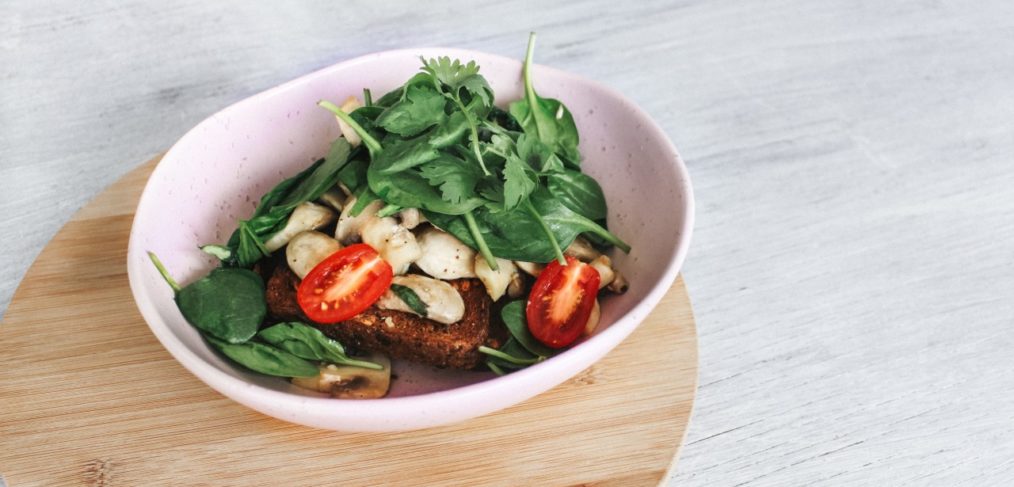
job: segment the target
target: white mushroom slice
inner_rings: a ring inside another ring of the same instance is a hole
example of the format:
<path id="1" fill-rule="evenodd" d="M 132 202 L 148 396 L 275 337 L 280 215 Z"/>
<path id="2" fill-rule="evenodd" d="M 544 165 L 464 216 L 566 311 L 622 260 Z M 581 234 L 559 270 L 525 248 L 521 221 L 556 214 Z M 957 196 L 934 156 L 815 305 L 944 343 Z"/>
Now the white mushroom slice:
<path id="1" fill-rule="evenodd" d="M 612 266 L 611 259 L 605 255 L 600 255 L 599 257 L 589 262 L 589 265 L 598 271 L 600 278 L 599 289 L 601 290 L 611 283 L 612 283 L 615 277 L 615 272 Z"/>
<path id="2" fill-rule="evenodd" d="M 335 212 L 326 207 L 309 202 L 305 202 L 297 206 L 289 217 L 284 228 L 269 238 L 264 245 L 268 251 L 273 252 L 283 247 L 296 235 L 304 231 L 317 229 L 330 223 L 334 220 Z"/>
<path id="3" fill-rule="evenodd" d="M 424 317 L 445 324 L 450 324 L 461 320 L 464 315 L 465 309 L 464 302 L 457 290 L 447 282 L 419 275 L 409 275 L 393 277 L 392 284 L 404 286 L 410 288 L 426 306 L 426 313 Z M 389 289 L 376 303 L 379 308 L 400 311 L 417 314 L 397 293 Z"/>
<path id="4" fill-rule="evenodd" d="M 507 295 L 512 298 L 518 298 L 525 295 L 524 283 L 521 276 L 520 272 L 515 272 L 507 288 Z"/>
<path id="5" fill-rule="evenodd" d="M 319 263 L 343 247 L 338 241 L 323 233 L 315 231 L 306 231 L 298 234 L 291 239 L 286 248 L 286 259 L 290 268 L 301 280 Z"/>
<path id="6" fill-rule="evenodd" d="M 616 270 L 615 276 L 611 283 L 609 284 L 608 289 L 613 292 L 619 294 L 625 293 L 628 289 L 629 285 L 627 281 L 623 275 Z"/>
<path id="7" fill-rule="evenodd" d="M 592 308 L 591 313 L 585 327 L 584 334 L 591 335 L 597 327 L 600 320 L 600 315 L 601 313 L 599 301 L 600 300 L 596 299 Z"/>
<path id="8" fill-rule="evenodd" d="M 601 253 L 591 245 L 588 241 L 581 237 L 577 237 L 564 251 L 565 255 L 571 256 L 583 262 L 589 262 L 595 259 L 601 255 Z"/>
<path id="9" fill-rule="evenodd" d="M 351 216 L 351 211 L 356 203 L 357 199 L 353 196 L 346 200 L 346 203 L 340 216 L 336 227 L 335 238 L 344 245 L 348 245 L 359 241 L 361 229 L 364 224 L 375 217 L 375 215 L 384 205 L 383 201 L 378 200 L 371 202 L 355 217 Z"/>
<path id="10" fill-rule="evenodd" d="M 319 199 L 321 202 L 333 208 L 338 212 L 342 211 L 346 197 L 344 193 L 337 187 L 334 187 L 321 195 Z"/>
<path id="11" fill-rule="evenodd" d="M 518 272 L 512 261 L 500 258 L 496 258 L 498 270 L 492 270 L 483 256 L 476 254 L 474 261 L 474 271 L 479 280 L 483 283 L 489 296 L 495 301 L 499 300 L 505 293 L 513 280 L 517 278 Z"/>
<path id="12" fill-rule="evenodd" d="M 422 232 L 418 238 L 418 242 L 422 249 L 422 256 L 416 261 L 416 265 L 426 273 L 433 277 L 446 280 L 475 277 L 474 266 L 475 251 L 470 248 L 453 236 L 435 228 L 428 228 Z"/>
<path id="13" fill-rule="evenodd" d="M 361 137 L 347 124 L 342 120 L 336 116 L 342 133 L 348 142 L 354 147 L 358 146 L 361 142 Z M 351 113 L 362 106 L 358 99 L 350 95 L 340 107 L 341 110 L 346 113 Z"/>
<path id="14" fill-rule="evenodd" d="M 390 217 L 381 218 L 373 217 L 364 223 L 361 228 L 362 241 L 374 248 L 391 267 L 396 275 L 404 274 L 412 263 L 421 257 L 422 251 L 413 234 Z"/>
<path id="15" fill-rule="evenodd" d="M 380 398 L 386 395 L 390 387 L 391 369 L 390 360 L 384 355 L 377 353 L 373 353 L 366 356 L 353 358 L 373 362 L 383 366 L 383 370 L 377 370 L 345 365 L 326 364 L 318 366 L 319 372 L 318 376 L 303 378 L 292 378 L 292 383 L 299 387 L 329 394 L 334 398 L 353 399 L 373 399 Z"/>
<path id="16" fill-rule="evenodd" d="M 520 269 L 526 273 L 534 277 L 538 277 L 538 276 L 545 267 L 545 265 L 536 263 L 521 261 L 514 261 L 515 265 Z"/>
<path id="17" fill-rule="evenodd" d="M 402 226 L 408 229 L 413 229 L 422 223 L 427 221 L 425 217 L 419 209 L 414 208 L 403 209 L 399 214 L 399 218 Z"/>

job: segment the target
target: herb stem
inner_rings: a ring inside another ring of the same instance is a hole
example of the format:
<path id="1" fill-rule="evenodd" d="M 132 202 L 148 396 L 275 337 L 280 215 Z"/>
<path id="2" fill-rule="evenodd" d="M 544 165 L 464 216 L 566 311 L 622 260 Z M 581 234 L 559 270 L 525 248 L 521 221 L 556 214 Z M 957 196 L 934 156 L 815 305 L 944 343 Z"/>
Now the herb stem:
<path id="1" fill-rule="evenodd" d="M 383 370 L 384 367 L 382 365 L 372 362 L 353 359 L 347 356 L 343 357 L 341 361 L 335 364 L 345 365 L 369 369 L 376 370 Z"/>
<path id="2" fill-rule="evenodd" d="M 365 106 L 369 107 L 373 105 L 372 94 L 371 92 L 368 88 L 364 88 L 363 91 L 364 102 L 364 106 Z"/>
<path id="3" fill-rule="evenodd" d="M 559 244 L 555 236 L 542 217 L 531 202 L 531 199 L 525 199 L 524 206 L 531 216 L 536 219 L 552 245 L 558 262 L 562 265 L 566 265 L 566 260 Z"/>
<path id="4" fill-rule="evenodd" d="M 487 361 L 486 364 L 488 368 L 499 376 L 507 375 L 506 374 L 506 372 L 501 368 L 494 363 L 490 361 Z"/>
<path id="5" fill-rule="evenodd" d="M 375 153 L 382 150 L 381 144 L 360 125 L 347 113 L 329 101 L 325 100 L 318 101 L 319 106 L 331 112 L 348 125 L 356 132 L 367 146 L 371 153 Z"/>
<path id="6" fill-rule="evenodd" d="M 489 176 L 491 174 L 487 168 L 480 150 L 478 137 L 477 124 L 472 115 L 466 108 L 456 93 L 452 98 L 465 117 L 470 129 L 470 140 L 473 151 L 485 176 Z"/>
<path id="7" fill-rule="evenodd" d="M 169 286 L 173 289 L 174 293 L 179 293 L 182 289 L 176 281 L 171 276 L 158 257 L 153 252 L 149 251 L 147 254 L 157 269 Z"/>
<path id="8" fill-rule="evenodd" d="M 402 210 L 402 207 L 397 205 L 391 204 L 387 204 L 377 212 L 376 216 L 380 218 L 391 216 L 397 213 Z"/>
<path id="9" fill-rule="evenodd" d="M 496 271 L 498 270 L 498 266 L 497 262 L 480 231 L 472 211 L 469 211 L 463 214 L 463 215 L 470 232 L 478 247 L 481 254 L 487 262 L 491 270 Z"/>
<path id="10" fill-rule="evenodd" d="M 539 100 L 534 90 L 531 73 L 536 37 L 536 33 L 531 31 L 526 51 L 526 55 L 523 67 L 523 74 L 525 89 L 525 96 L 528 102 L 530 112 L 538 133 L 541 134 L 546 134 L 546 128 L 542 127 L 540 123 L 540 118 L 534 115 L 539 106 Z"/>
<path id="11" fill-rule="evenodd" d="M 531 365 L 542 361 L 543 357 L 537 357 L 529 359 L 518 358 L 492 348 L 485 346 L 481 346 L 477 349 L 482 353 L 495 357 L 516 365 Z"/>

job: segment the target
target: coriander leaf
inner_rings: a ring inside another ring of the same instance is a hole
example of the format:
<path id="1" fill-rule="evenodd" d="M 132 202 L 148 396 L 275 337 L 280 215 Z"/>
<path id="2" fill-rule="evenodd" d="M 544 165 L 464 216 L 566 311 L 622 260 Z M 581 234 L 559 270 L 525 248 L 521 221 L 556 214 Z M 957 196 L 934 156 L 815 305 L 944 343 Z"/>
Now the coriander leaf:
<path id="1" fill-rule="evenodd" d="M 505 166 L 503 171 L 504 183 L 504 204 L 506 209 L 512 209 L 516 207 L 534 191 L 537 185 L 537 178 L 530 175 L 531 170 L 525 162 L 516 155 L 512 154 L 507 157 Z"/>
<path id="2" fill-rule="evenodd" d="M 233 361 L 253 371 L 268 375 L 284 377 L 313 377 L 319 374 L 317 367 L 313 364 L 292 354 L 258 342 L 249 342 L 238 344 L 229 343 L 210 336 L 204 336 L 212 345 Z"/>
<path id="3" fill-rule="evenodd" d="M 390 289 L 394 293 L 419 316 L 426 317 L 428 312 L 428 307 L 411 287 L 397 284 L 391 284 Z"/>
<path id="4" fill-rule="evenodd" d="M 477 167 L 462 160 L 448 156 L 443 156 L 438 159 L 425 163 L 419 167 L 420 173 L 431 185 L 439 187 L 444 200 L 456 204 L 460 203 L 464 200 L 475 195 L 475 187 L 481 175 Z"/>
<path id="5" fill-rule="evenodd" d="M 607 205 L 602 189 L 595 179 L 578 171 L 568 169 L 557 173 L 550 174 L 547 178 L 547 185 L 550 193 L 570 209 L 592 220 L 599 220 L 607 217 Z"/>
<path id="6" fill-rule="evenodd" d="M 413 136 L 434 125 L 441 123 L 446 117 L 444 110 L 447 100 L 432 87 L 421 85 L 414 85 L 407 88 L 404 99 L 388 108 L 376 119 L 376 124 L 388 131 L 406 137 Z"/>
<path id="7" fill-rule="evenodd" d="M 485 106 L 491 106 L 493 101 L 493 93 L 486 80 L 478 74 L 480 68 L 473 60 L 464 65 L 458 59 L 452 60 L 448 57 L 439 57 L 435 59 L 422 59 L 424 71 L 428 72 L 438 81 L 448 87 L 454 97 L 458 97 L 458 90 L 464 88 L 471 96 L 480 98 Z"/>
<path id="8" fill-rule="evenodd" d="M 205 277 L 181 289 L 176 296 L 177 305 L 186 320 L 199 329 L 213 336 L 231 343 L 242 343 L 253 337 L 266 314 L 265 288 L 261 277 L 250 270 L 237 268 L 217 268 Z"/>

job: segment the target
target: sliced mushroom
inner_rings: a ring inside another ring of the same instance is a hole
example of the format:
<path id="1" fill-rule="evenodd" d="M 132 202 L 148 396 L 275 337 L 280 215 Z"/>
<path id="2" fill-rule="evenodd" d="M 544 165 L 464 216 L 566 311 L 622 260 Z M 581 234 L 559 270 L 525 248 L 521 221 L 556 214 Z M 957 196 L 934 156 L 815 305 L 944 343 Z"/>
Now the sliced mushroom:
<path id="1" fill-rule="evenodd" d="M 571 256 L 583 262 L 589 262 L 595 259 L 602 254 L 596 249 L 585 239 L 581 237 L 577 237 L 564 251 L 565 255 Z"/>
<path id="2" fill-rule="evenodd" d="M 422 256 L 416 261 L 416 265 L 426 273 L 433 277 L 446 280 L 475 277 L 474 266 L 475 251 L 453 236 L 436 228 L 428 228 L 422 232 L 418 238 L 418 242 L 422 250 Z"/>
<path id="3" fill-rule="evenodd" d="M 410 288 L 426 306 L 426 313 L 424 317 L 441 323 L 448 324 L 456 323 L 463 318 L 465 310 L 464 301 L 456 289 L 447 282 L 420 275 L 411 274 L 393 277 L 392 283 Z M 376 303 L 379 308 L 406 312 L 418 315 L 398 294 L 389 289 Z"/>
<path id="4" fill-rule="evenodd" d="M 403 210 L 399 213 L 399 217 L 401 225 L 408 229 L 413 229 L 422 223 L 427 221 L 425 217 L 419 209 L 415 208 L 409 208 Z"/>
<path id="5" fill-rule="evenodd" d="M 341 119 L 336 117 L 343 135 L 350 144 L 354 147 L 358 146 L 361 142 L 361 137 L 352 128 Z M 346 113 L 351 113 L 362 106 L 358 99 L 350 95 L 340 107 L 341 110 Z"/>
<path id="6" fill-rule="evenodd" d="M 286 257 L 289 267 L 301 280 L 319 263 L 343 247 L 338 241 L 323 233 L 315 231 L 306 231 L 298 234 L 290 240 L 286 248 Z"/>
<path id="7" fill-rule="evenodd" d="M 514 261 L 515 265 L 520 269 L 531 276 L 536 277 L 540 274 L 545 267 L 545 265 L 531 262 L 519 261 Z"/>
<path id="8" fill-rule="evenodd" d="M 507 288 L 507 295 L 512 298 L 518 298 L 525 295 L 524 283 L 521 276 L 520 272 L 515 272 Z"/>
<path id="9" fill-rule="evenodd" d="M 404 274 L 412 263 L 421 257 L 422 251 L 413 234 L 406 228 L 398 224 L 394 218 L 388 217 L 383 218 L 373 217 L 363 224 L 361 230 L 362 241 L 374 248 L 391 267 L 396 275 Z"/>
<path id="10" fill-rule="evenodd" d="M 601 255 L 590 262 L 589 265 L 598 271 L 600 278 L 599 289 L 603 289 L 615 280 L 615 271 L 612 267 L 611 259 L 605 255 Z"/>
<path id="11" fill-rule="evenodd" d="M 348 245 L 359 241 L 362 226 L 371 219 L 375 217 L 375 215 L 384 205 L 383 201 L 378 200 L 371 202 L 356 216 L 351 216 L 351 211 L 358 200 L 354 196 L 347 199 L 345 206 L 340 216 L 336 227 L 335 238 L 344 245 Z"/>
<path id="12" fill-rule="evenodd" d="M 512 281 L 519 278 L 517 269 L 511 260 L 496 258 L 498 270 L 492 270 L 483 256 L 476 254 L 474 261 L 474 271 L 479 280 L 483 283 L 489 296 L 495 301 L 499 300 L 505 293 Z"/>
<path id="13" fill-rule="evenodd" d="M 283 229 L 270 237 L 264 244 L 268 251 L 273 252 L 283 247 L 296 235 L 304 231 L 320 228 L 334 221 L 335 212 L 326 207 L 309 202 L 305 202 L 295 208 Z"/>
<path id="14" fill-rule="evenodd" d="M 326 364 L 318 366 L 319 376 L 304 378 L 292 378 L 292 383 L 299 387 L 329 394 L 334 398 L 349 399 L 373 399 L 380 398 L 386 395 L 390 387 L 391 371 L 391 362 L 384 354 L 372 353 L 366 356 L 354 358 L 370 361 L 382 365 L 383 370 L 377 370 L 345 365 Z"/>
<path id="15" fill-rule="evenodd" d="M 597 327 L 600 320 L 601 311 L 599 301 L 600 300 L 596 299 L 588 319 L 584 332 L 587 335 L 591 335 Z"/>
<path id="16" fill-rule="evenodd" d="M 336 211 L 341 212 L 343 208 L 346 197 L 342 190 L 336 186 L 322 194 L 319 199 L 323 203 L 335 209 Z"/>
<path id="17" fill-rule="evenodd" d="M 615 272 L 615 276 L 611 283 L 609 284 L 608 289 L 613 292 L 619 294 L 625 293 L 628 290 L 629 286 L 628 282 L 624 276 L 616 270 Z"/>

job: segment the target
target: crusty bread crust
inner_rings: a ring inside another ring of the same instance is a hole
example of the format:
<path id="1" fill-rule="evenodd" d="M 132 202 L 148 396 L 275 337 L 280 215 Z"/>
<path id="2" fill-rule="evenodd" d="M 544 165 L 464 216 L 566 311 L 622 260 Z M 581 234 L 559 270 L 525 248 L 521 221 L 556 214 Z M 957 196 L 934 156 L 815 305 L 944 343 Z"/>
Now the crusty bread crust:
<path id="1" fill-rule="evenodd" d="M 477 349 L 490 338 L 490 321 L 492 302 L 478 279 L 463 279 L 448 281 L 460 294 L 465 304 L 465 315 L 460 321 L 447 325 L 408 313 L 371 307 L 353 318 L 344 322 L 329 325 L 313 323 L 304 316 L 296 301 L 296 290 L 300 280 L 284 263 L 275 265 L 265 288 L 270 318 L 280 321 L 302 321 L 313 324 L 328 336 L 355 348 L 383 353 L 392 357 L 432 365 L 443 368 L 472 369 L 481 363 L 482 355 Z"/>

